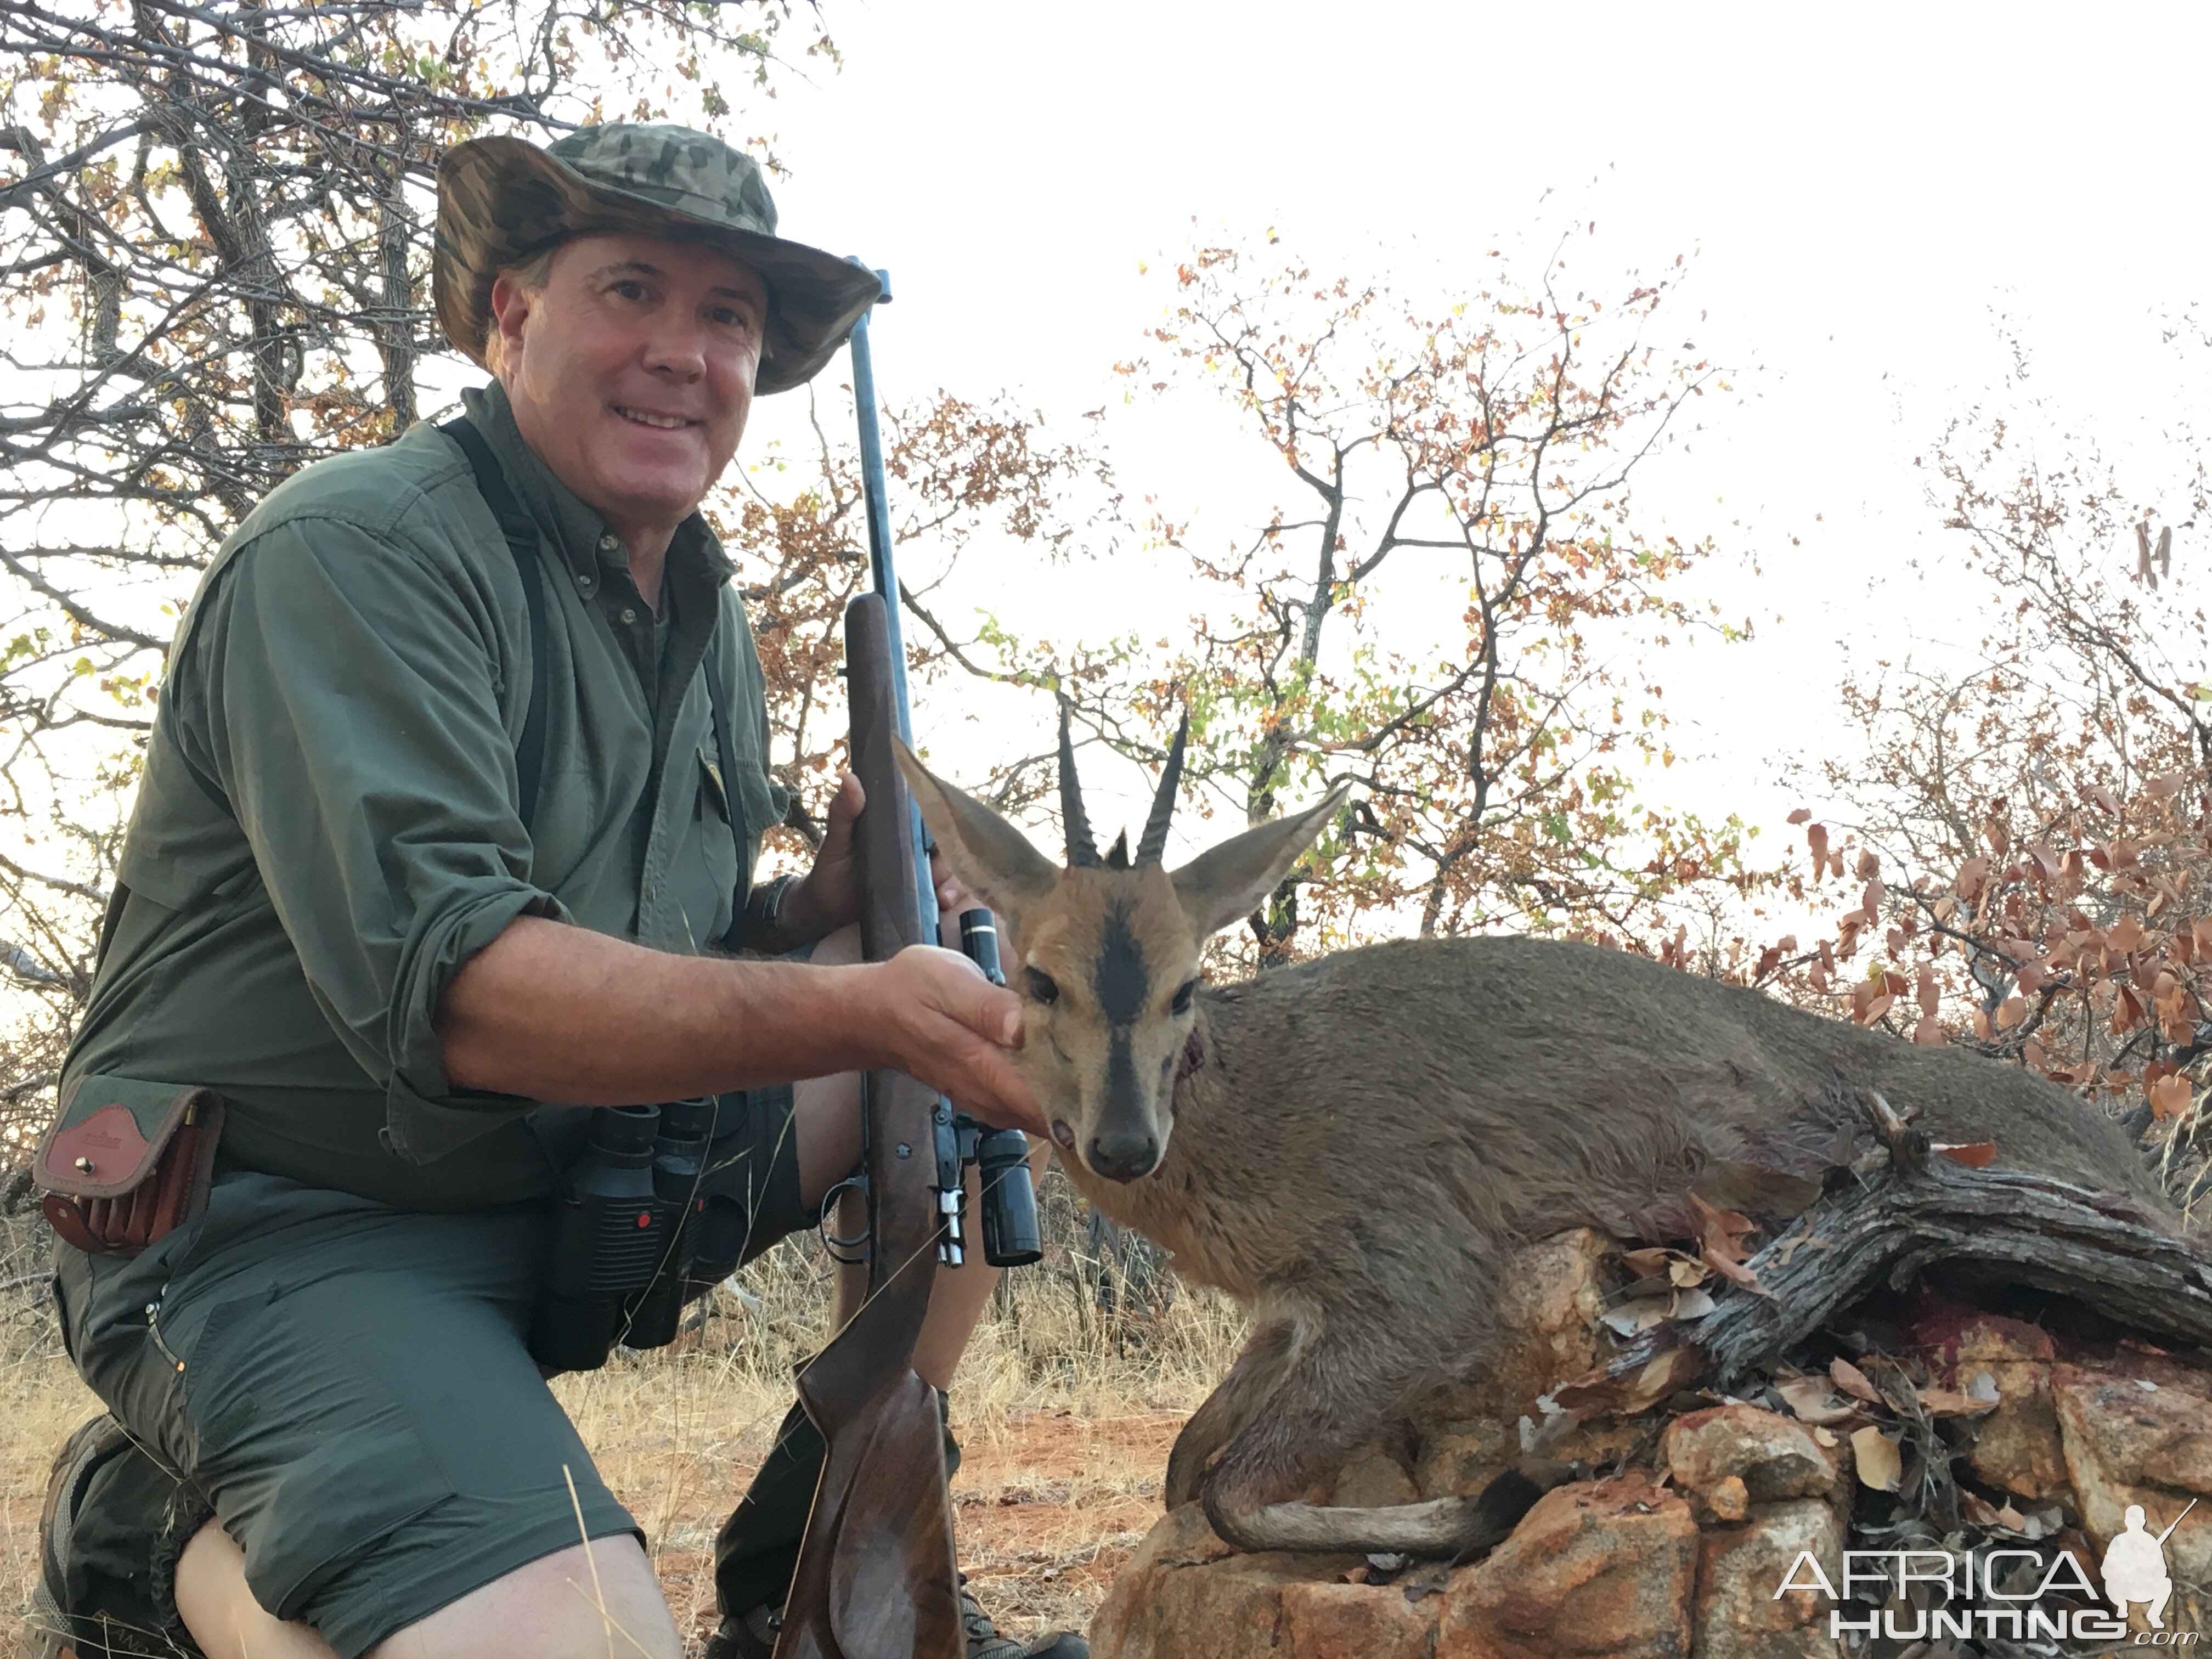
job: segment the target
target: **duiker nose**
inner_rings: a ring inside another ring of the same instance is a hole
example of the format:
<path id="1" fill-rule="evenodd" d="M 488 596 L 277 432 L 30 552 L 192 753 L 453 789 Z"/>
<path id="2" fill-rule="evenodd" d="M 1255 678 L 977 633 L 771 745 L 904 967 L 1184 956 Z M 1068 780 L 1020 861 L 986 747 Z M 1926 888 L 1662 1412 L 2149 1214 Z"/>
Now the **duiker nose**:
<path id="1" fill-rule="evenodd" d="M 1159 1144 L 1156 1135 L 1147 1133 L 1141 1134 L 1095 1134 L 1088 1145 L 1086 1160 L 1093 1170 L 1103 1177 L 1121 1182 L 1133 1181 L 1151 1172 L 1159 1158 Z"/>

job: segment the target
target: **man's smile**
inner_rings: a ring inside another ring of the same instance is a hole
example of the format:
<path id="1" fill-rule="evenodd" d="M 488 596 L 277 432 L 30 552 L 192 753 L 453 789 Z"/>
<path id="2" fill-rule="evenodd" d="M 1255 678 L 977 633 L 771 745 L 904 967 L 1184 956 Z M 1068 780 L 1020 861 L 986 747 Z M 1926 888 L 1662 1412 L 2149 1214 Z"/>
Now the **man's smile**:
<path id="1" fill-rule="evenodd" d="M 660 429 L 677 429 L 702 424 L 699 420 L 678 416 L 653 413 L 618 405 L 611 405 L 614 412 L 625 420 Z"/>

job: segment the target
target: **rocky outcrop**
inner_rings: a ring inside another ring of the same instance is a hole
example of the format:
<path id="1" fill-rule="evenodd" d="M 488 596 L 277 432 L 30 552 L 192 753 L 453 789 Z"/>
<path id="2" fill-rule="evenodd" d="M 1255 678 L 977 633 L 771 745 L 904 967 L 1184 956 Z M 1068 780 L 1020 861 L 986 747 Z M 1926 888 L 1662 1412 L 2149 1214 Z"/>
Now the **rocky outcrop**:
<path id="1" fill-rule="evenodd" d="M 1893 1618 L 1902 1633 L 1945 1599 L 1928 1595 L 1839 1602 L 1844 1549 L 2007 1550 L 2008 1590 L 2034 1583 L 2058 1550 L 2070 1550 L 2089 1582 L 2133 1504 L 2158 1533 L 2196 1496 L 2206 1500 L 2165 1546 L 2176 1591 L 2165 1628 L 2212 1633 L 2212 1613 L 2195 1587 L 2212 1584 L 2212 1374 L 2080 1312 L 2038 1323 L 1920 1291 L 1864 1305 L 1736 1397 L 1680 1393 L 1639 1413 L 1577 1419 L 1551 1404 L 1556 1386 L 1592 1371 L 1614 1348 L 1623 1286 L 1652 1284 L 1650 1261 L 1620 1266 L 1595 1234 L 1574 1233 L 1534 1248 L 1511 1278 L 1516 1329 L 1504 1362 L 1480 1381 L 1442 1391 L 1381 1444 L 1350 1462 L 1328 1492 L 1333 1503 L 1365 1506 L 1477 1492 L 1501 1471 L 1538 1459 L 1553 1486 L 1488 1557 L 1462 1566 L 1380 1558 L 1238 1555 L 1216 1538 L 1194 1505 L 1162 1518 L 1107 1598 L 1091 1634 L 1098 1659 L 1795 1659 L 1906 1651 L 1910 1640 L 1866 1644 L 1832 1627 Z"/>
<path id="2" fill-rule="evenodd" d="M 1634 1474 L 1618 1480 L 1566 1486 L 1545 1495 L 1507 1540 L 1482 1562 L 1449 1574 L 1441 1591 L 1435 1659 L 1549 1659 L 1553 1656 L 1689 1659 L 1692 1638 L 1691 1601 L 1698 1575 L 1698 1528 L 1681 1498 Z"/>

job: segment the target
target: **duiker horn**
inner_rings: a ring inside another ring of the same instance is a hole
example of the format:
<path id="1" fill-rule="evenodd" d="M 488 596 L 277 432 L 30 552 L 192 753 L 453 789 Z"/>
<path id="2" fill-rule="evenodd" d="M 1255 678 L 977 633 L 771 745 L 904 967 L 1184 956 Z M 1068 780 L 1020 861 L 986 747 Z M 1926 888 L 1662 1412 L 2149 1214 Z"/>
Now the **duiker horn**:
<path id="1" fill-rule="evenodd" d="M 1063 823 L 1068 863 L 1071 868 L 1099 867 L 1102 864 L 1084 808 L 1073 752 L 1069 711 L 1065 702 L 1060 707 L 1059 774 Z"/>
<path id="2" fill-rule="evenodd" d="M 1186 709 L 1170 749 L 1151 812 L 1139 843 L 1134 862 L 1137 866 L 1163 862 L 1167 834 L 1176 801 L 1189 723 L 1188 713 Z"/>

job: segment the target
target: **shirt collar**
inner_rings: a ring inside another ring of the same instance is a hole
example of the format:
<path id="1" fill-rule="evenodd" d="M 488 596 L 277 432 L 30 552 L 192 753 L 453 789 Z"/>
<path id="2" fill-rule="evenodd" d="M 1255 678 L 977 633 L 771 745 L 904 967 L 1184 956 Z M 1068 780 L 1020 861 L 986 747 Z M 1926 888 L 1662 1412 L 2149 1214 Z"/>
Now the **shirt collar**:
<path id="1" fill-rule="evenodd" d="M 464 408 L 489 443 L 520 505 L 551 541 L 583 593 L 591 594 L 608 573 L 628 570 L 628 552 L 599 514 L 582 501 L 530 447 L 520 434 L 502 386 L 496 381 L 463 391 Z M 672 583 L 696 570 L 715 586 L 727 580 L 734 569 L 702 514 L 695 511 L 678 526 L 671 542 L 666 568 Z"/>

